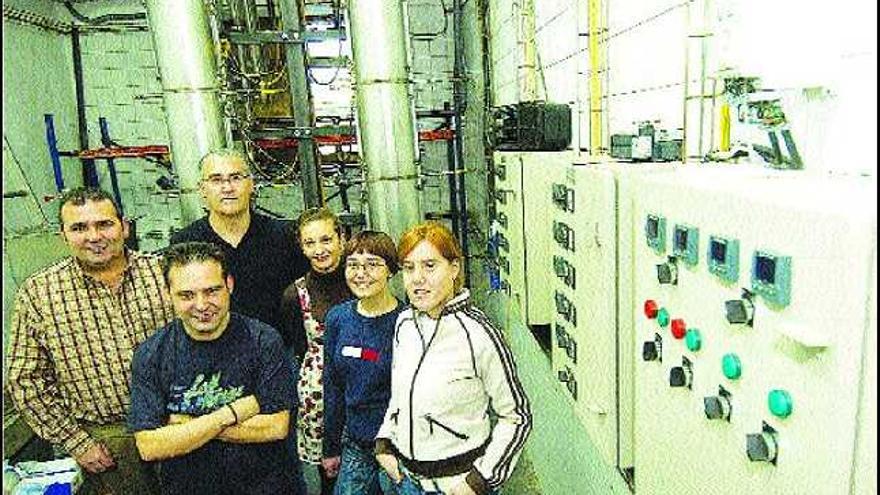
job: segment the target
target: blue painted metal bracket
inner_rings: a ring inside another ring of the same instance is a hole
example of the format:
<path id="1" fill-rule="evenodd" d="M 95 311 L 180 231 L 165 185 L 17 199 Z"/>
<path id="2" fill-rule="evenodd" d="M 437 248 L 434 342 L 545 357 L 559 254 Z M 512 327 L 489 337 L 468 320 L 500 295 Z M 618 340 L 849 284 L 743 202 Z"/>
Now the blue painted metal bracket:
<path id="1" fill-rule="evenodd" d="M 54 127 L 54 119 L 52 114 L 44 114 L 44 119 L 46 131 L 46 137 L 50 155 L 57 192 L 61 193 L 64 188 L 63 174 L 61 169 L 60 154 L 57 147 L 57 140 Z"/>

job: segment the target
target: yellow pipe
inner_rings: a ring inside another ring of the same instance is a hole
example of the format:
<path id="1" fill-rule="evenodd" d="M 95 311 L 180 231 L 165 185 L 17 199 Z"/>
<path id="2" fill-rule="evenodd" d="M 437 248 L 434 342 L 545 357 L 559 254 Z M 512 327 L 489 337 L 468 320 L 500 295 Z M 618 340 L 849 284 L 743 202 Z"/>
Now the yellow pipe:
<path id="1" fill-rule="evenodd" d="M 588 0 L 589 44 L 590 68 L 590 145 L 591 155 L 595 156 L 600 154 L 602 149 L 602 87 L 601 83 L 602 63 L 603 59 L 600 55 L 600 36 L 602 31 L 601 14 L 601 0 Z"/>
<path id="2" fill-rule="evenodd" d="M 730 105 L 727 103 L 723 103 L 720 108 L 720 123 L 719 127 L 720 131 L 720 144 L 719 148 L 721 152 L 726 152 L 730 150 Z"/>

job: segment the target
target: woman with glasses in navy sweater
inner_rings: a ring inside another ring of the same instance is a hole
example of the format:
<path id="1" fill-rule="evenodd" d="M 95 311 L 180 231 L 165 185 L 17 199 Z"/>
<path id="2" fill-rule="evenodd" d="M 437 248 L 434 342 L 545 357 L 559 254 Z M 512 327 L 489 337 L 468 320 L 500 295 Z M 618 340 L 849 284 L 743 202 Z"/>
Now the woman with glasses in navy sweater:
<path id="1" fill-rule="evenodd" d="M 338 474 L 335 495 L 371 495 L 380 493 L 378 478 L 380 468 L 373 454 L 374 439 L 384 417 L 390 396 L 392 351 L 395 321 L 403 306 L 390 292 L 388 282 L 398 269 L 395 243 L 386 233 L 362 230 L 346 244 L 343 261 L 346 283 L 357 299 L 336 306 L 329 311 L 325 320 L 324 377 L 325 428 L 322 464 L 329 477 Z"/>

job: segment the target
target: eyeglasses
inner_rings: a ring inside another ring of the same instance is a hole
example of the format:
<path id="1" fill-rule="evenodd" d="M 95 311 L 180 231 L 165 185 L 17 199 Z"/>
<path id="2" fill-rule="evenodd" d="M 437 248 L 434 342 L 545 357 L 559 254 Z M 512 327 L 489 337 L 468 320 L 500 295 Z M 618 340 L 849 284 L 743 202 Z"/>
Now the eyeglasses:
<path id="1" fill-rule="evenodd" d="M 347 271 L 356 272 L 362 269 L 369 272 L 374 273 L 378 272 L 383 268 L 387 267 L 386 262 L 379 260 L 370 260 L 365 263 L 361 263 L 352 261 L 346 261 L 345 268 Z"/>
<path id="2" fill-rule="evenodd" d="M 229 182 L 233 186 L 240 186 L 246 179 L 250 178 L 250 174 L 242 173 L 233 173 L 225 176 L 217 174 L 209 176 L 203 181 L 214 187 L 221 187 L 224 183 Z"/>

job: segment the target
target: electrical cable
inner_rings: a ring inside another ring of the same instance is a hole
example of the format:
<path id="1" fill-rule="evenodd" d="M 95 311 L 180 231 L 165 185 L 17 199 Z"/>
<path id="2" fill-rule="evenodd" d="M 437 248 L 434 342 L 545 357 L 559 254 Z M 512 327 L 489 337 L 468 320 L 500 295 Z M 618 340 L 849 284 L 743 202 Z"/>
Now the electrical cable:
<path id="1" fill-rule="evenodd" d="M 122 22 L 133 21 L 146 20 L 147 16 L 145 12 L 135 13 L 113 14 L 102 15 L 92 18 L 86 17 L 75 9 L 70 1 L 66 0 L 63 4 L 73 17 L 79 21 L 91 25 L 99 25 L 114 21 L 124 21 Z"/>
<path id="2" fill-rule="evenodd" d="M 11 157 L 16 164 L 22 177 L 26 184 L 29 192 L 40 212 L 43 217 L 44 222 L 46 226 L 50 225 L 50 222 L 37 197 L 30 182 L 27 177 L 21 164 L 16 155 L 6 134 L 4 132 L 3 137 L 4 141 Z"/>

